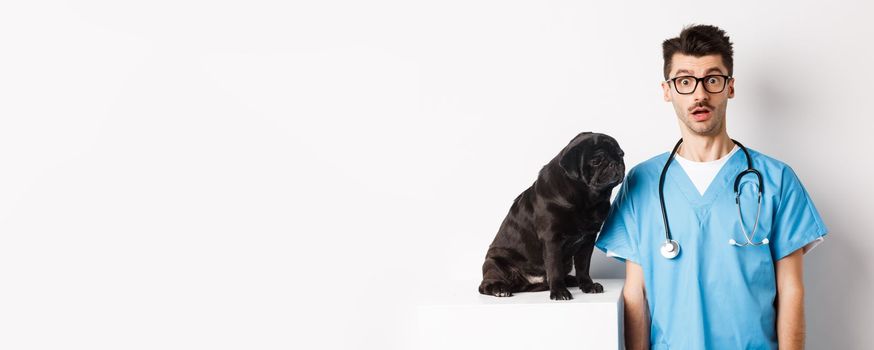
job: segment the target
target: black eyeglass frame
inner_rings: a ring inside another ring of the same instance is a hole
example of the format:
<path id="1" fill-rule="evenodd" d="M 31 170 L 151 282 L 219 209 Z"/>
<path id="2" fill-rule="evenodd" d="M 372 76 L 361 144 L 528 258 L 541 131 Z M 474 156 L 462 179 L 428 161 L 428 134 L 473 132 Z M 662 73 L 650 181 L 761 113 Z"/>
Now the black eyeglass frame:
<path id="1" fill-rule="evenodd" d="M 724 75 L 718 74 L 712 74 L 699 78 L 692 76 L 679 76 L 666 80 L 666 82 L 673 83 L 675 90 L 678 94 L 686 95 L 693 94 L 697 89 L 698 84 L 709 77 L 719 77 L 723 78 L 723 86 L 717 91 L 711 91 L 706 88 L 707 84 L 703 85 L 706 92 L 711 93 L 720 93 L 725 90 L 729 80 L 733 79 L 733 76 Z M 682 78 L 688 78 L 693 79 L 696 81 L 695 85 L 691 91 L 687 93 L 680 92 L 675 81 Z"/>

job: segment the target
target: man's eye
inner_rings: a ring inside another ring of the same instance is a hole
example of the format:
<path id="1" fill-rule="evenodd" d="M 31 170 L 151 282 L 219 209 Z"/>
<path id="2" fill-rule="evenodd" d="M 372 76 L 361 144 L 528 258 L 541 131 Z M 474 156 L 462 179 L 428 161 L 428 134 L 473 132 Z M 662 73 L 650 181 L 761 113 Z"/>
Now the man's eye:
<path id="1" fill-rule="evenodd" d="M 707 84 L 716 84 L 718 81 L 718 79 L 712 77 L 710 78 L 709 78 L 707 82 L 709 83 Z"/>
<path id="2" fill-rule="evenodd" d="M 682 85 L 688 85 L 690 84 L 690 80 L 688 79 L 681 79 L 680 82 Z"/>

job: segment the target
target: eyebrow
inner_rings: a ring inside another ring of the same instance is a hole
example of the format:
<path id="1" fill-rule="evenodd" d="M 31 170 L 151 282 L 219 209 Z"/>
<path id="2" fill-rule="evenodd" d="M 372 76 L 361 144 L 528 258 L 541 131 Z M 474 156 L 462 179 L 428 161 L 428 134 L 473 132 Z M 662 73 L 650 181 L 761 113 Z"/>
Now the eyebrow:
<path id="1" fill-rule="evenodd" d="M 715 71 L 716 72 L 723 74 L 722 70 L 717 67 L 713 67 L 708 69 L 705 73 L 705 75 Z M 676 75 L 674 76 L 677 76 L 682 73 L 685 73 L 691 75 L 695 75 L 691 71 L 684 69 L 680 69 L 675 73 Z"/>

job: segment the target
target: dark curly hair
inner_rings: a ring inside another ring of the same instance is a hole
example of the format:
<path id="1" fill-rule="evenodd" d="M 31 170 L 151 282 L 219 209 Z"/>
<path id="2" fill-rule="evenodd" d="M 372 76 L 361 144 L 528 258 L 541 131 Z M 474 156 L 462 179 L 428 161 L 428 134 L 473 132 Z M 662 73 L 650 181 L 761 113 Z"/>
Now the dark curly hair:
<path id="1" fill-rule="evenodd" d="M 729 38 L 722 29 L 709 25 L 693 25 L 684 27 L 678 37 L 665 40 L 662 45 L 663 49 L 664 67 L 664 77 L 666 81 L 669 77 L 671 69 L 671 59 L 675 53 L 679 53 L 696 57 L 714 54 L 720 54 L 723 62 L 728 70 L 729 77 L 733 74 L 733 48 Z"/>

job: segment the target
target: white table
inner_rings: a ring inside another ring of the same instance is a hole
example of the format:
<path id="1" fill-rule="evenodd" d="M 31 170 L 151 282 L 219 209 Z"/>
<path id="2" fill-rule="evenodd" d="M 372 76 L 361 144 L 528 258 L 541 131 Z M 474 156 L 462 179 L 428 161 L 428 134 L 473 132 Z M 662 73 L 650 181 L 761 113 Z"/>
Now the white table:
<path id="1" fill-rule="evenodd" d="M 604 294 L 586 294 L 576 287 L 568 288 L 572 293 L 574 300 L 560 301 L 550 300 L 548 291 L 524 293 L 516 293 L 511 297 L 500 298 L 482 295 L 476 291 L 480 281 L 456 281 L 429 293 L 417 307 L 417 342 L 419 349 L 598 349 L 622 349 L 623 307 L 621 293 L 624 279 L 595 279 L 604 286 Z"/>

